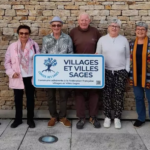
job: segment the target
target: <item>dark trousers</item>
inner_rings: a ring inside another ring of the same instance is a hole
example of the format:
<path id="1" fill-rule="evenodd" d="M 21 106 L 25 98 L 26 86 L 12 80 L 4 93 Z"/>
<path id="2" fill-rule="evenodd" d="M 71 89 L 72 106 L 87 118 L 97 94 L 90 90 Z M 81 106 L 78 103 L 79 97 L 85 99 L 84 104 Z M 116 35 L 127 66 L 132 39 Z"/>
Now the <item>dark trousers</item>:
<path id="1" fill-rule="evenodd" d="M 105 87 L 103 91 L 103 101 L 104 113 L 106 117 L 111 118 L 111 111 L 112 107 L 111 106 L 112 100 L 114 97 L 114 117 L 117 118 L 121 118 L 121 116 L 123 108 L 123 100 L 125 87 L 128 74 L 126 70 L 124 68 L 123 70 L 115 71 L 112 72 L 111 70 L 105 70 Z"/>
<path id="2" fill-rule="evenodd" d="M 27 101 L 27 118 L 28 120 L 32 120 L 34 116 L 34 93 L 35 89 L 31 82 L 32 77 L 25 77 L 27 78 L 23 78 L 24 86 L 25 86 L 25 90 Z M 17 121 L 22 121 L 22 116 L 23 100 L 23 89 L 14 89 L 15 103 L 16 112 L 15 119 Z"/>
<path id="3" fill-rule="evenodd" d="M 56 102 L 56 89 L 49 89 L 47 90 L 48 94 L 48 101 L 49 111 L 52 117 L 55 118 L 60 118 L 60 119 L 64 117 L 66 117 L 66 113 L 67 105 L 68 94 L 67 89 L 58 89 L 59 91 L 59 98 L 60 96 L 59 105 L 60 107 L 59 114 L 57 113 Z"/>
<path id="4" fill-rule="evenodd" d="M 98 113 L 98 108 L 99 96 L 97 90 L 93 89 L 76 89 L 75 92 L 76 105 L 77 117 L 81 118 L 85 118 L 85 109 L 86 111 L 85 105 L 85 94 L 87 94 L 86 96 L 87 96 L 89 107 L 89 113 L 91 117 L 93 117 L 97 115 Z"/>

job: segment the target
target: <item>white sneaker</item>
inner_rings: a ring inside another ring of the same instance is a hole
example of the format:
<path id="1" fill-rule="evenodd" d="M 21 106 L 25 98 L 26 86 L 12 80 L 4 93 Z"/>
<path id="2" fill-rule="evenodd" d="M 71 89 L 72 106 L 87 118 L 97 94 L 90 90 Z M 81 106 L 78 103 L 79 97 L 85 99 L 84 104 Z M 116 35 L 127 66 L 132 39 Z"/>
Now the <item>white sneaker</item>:
<path id="1" fill-rule="evenodd" d="M 109 128 L 111 124 L 111 119 L 107 117 L 106 117 L 104 121 L 103 127 L 104 126 L 105 128 Z"/>
<path id="2" fill-rule="evenodd" d="M 120 119 L 116 118 L 114 120 L 114 124 L 116 129 L 120 129 L 121 128 L 121 124 Z"/>

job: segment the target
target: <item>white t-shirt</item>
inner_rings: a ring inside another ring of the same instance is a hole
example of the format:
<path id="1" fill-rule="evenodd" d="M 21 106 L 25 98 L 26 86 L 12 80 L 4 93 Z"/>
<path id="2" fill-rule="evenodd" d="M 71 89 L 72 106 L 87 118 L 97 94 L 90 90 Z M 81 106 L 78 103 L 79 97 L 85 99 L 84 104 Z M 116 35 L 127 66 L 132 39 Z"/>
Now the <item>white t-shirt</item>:
<path id="1" fill-rule="evenodd" d="M 108 34 L 100 38 L 97 44 L 97 46 L 96 53 L 101 54 L 104 56 L 105 60 L 105 67 L 107 70 L 111 70 L 113 71 L 125 69 L 128 73 L 130 69 L 130 54 L 129 43 L 125 37 L 121 35 L 118 35 L 118 36 L 114 38 Z"/>

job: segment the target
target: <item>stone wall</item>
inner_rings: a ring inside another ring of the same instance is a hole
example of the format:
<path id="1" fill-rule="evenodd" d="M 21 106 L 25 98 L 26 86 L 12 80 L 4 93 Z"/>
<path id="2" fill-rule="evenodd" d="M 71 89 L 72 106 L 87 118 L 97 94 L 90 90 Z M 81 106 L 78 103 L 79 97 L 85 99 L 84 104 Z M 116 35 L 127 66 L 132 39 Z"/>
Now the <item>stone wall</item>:
<path id="1" fill-rule="evenodd" d="M 90 13 L 92 21 L 91 25 L 96 27 L 101 33 L 106 34 L 107 28 L 107 21 L 113 17 L 118 17 L 122 21 L 122 25 L 121 34 L 125 35 L 129 40 L 134 39 L 135 35 L 135 23 L 138 21 L 144 21 L 150 24 L 150 0 L 21 0 L 0 0 L 0 109 L 14 109 L 13 95 L 13 91 L 8 88 L 8 78 L 4 72 L 4 56 L 8 45 L 17 39 L 16 28 L 22 24 L 26 24 L 30 26 L 32 30 L 31 38 L 35 40 L 41 47 L 42 41 L 43 36 L 48 34 L 52 31 L 49 26 L 49 22 L 53 16 L 57 15 L 61 17 L 64 22 L 63 30 L 67 33 L 74 27 L 77 26 L 77 18 L 79 13 L 84 11 Z M 46 93 L 44 89 L 36 89 L 36 96 L 35 109 L 47 109 Z M 127 85 L 125 96 L 124 106 L 125 110 L 135 110 L 135 105 L 133 91 L 131 87 Z M 68 109 L 74 109 L 75 105 L 73 92 L 68 92 L 72 94 L 70 94 L 68 102 Z M 26 108 L 26 104 L 24 100 L 24 108 Z M 59 95 L 57 93 L 57 99 L 59 99 Z M 59 108 L 59 104 L 57 101 L 58 106 Z"/>

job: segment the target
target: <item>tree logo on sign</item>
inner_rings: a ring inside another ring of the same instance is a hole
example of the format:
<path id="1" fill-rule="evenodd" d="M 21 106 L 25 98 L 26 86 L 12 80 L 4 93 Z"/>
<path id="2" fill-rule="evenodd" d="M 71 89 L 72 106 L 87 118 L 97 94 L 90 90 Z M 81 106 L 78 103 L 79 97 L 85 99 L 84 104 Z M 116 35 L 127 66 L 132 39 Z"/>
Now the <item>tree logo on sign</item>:
<path id="1" fill-rule="evenodd" d="M 54 72 L 54 73 L 56 72 L 52 70 L 51 67 L 53 67 L 57 65 L 57 63 L 56 59 L 51 58 L 47 58 L 49 59 L 44 60 L 44 65 L 47 66 L 47 69 L 46 69 L 41 72 L 46 72 L 44 71 L 48 72 L 46 71 L 50 72 Z"/>

